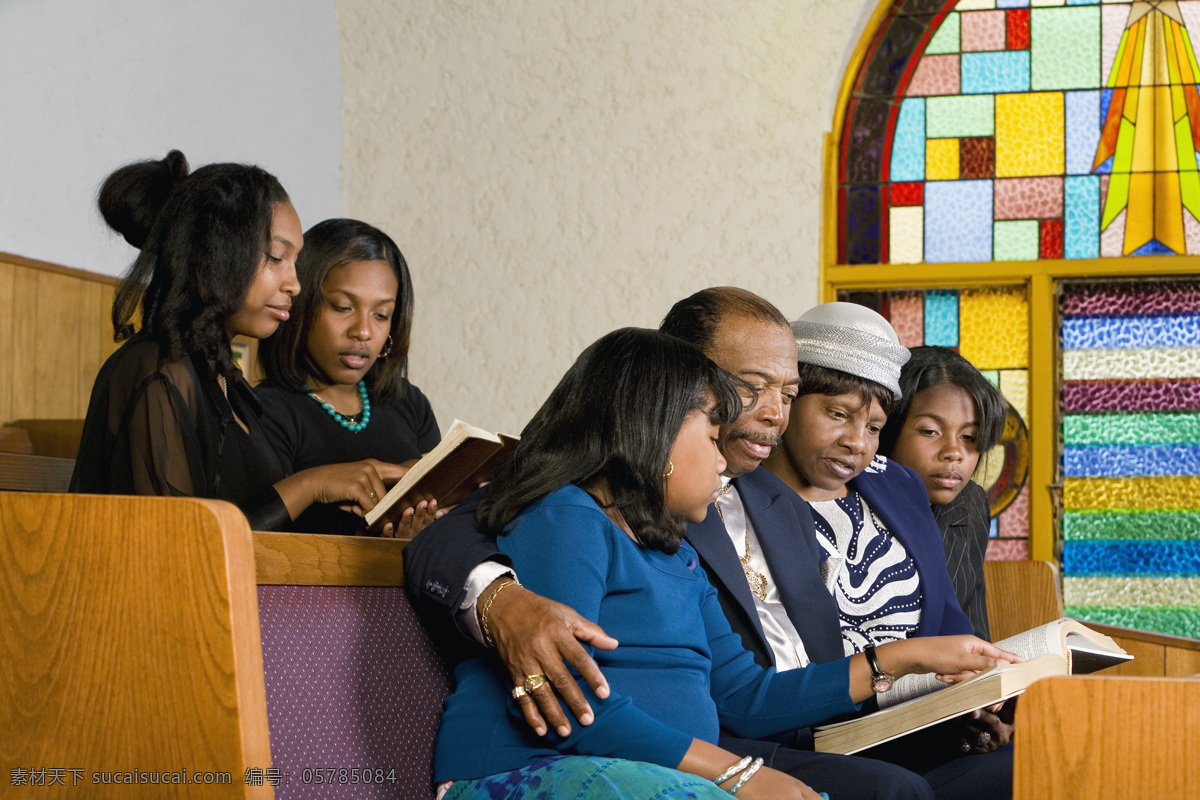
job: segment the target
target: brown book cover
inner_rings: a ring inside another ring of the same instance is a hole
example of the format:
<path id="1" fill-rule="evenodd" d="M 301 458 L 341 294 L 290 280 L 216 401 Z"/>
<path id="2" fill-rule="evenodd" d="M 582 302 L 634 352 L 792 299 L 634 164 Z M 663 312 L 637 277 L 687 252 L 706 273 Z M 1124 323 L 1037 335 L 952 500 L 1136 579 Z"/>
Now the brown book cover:
<path id="1" fill-rule="evenodd" d="M 447 508 L 460 502 L 478 486 L 488 481 L 507 464 L 519 441 L 517 437 L 489 432 L 456 419 L 436 447 L 422 458 L 389 490 L 375 507 L 364 516 L 369 529 L 379 529 L 387 522 L 397 522 L 405 510 L 424 500 L 436 500 L 440 508 Z"/>

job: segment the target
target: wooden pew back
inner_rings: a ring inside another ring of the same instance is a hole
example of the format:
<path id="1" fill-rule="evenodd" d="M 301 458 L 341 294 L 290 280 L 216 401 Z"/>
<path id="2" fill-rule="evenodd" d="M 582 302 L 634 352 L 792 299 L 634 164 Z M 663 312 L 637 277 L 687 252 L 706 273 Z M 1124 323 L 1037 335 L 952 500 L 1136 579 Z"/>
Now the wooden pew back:
<path id="1" fill-rule="evenodd" d="M 1193 800 L 1200 785 L 1200 760 L 1194 755 L 1195 743 L 1200 737 L 1200 683 L 1199 679 L 1073 676 L 1040 680 L 1025 693 L 1017 704 L 1014 762 L 1014 800 L 1093 800 L 1097 798 L 1153 798 L 1157 800 Z"/>
<path id="2" fill-rule="evenodd" d="M 245 517 L 231 504 L 206 500 L 0 492 L 0 761 L 6 782 L 15 770 L 80 770 L 81 776 L 65 773 L 66 785 L 87 786 L 81 797 L 132 797 L 271 798 L 271 787 L 246 786 L 245 770 L 270 765 L 252 543 Z M 218 782 L 132 787 L 105 781 L 105 774 L 136 771 Z M 8 787 L 6 797 L 39 796 L 44 786 Z"/>
<path id="3" fill-rule="evenodd" d="M 984 572 L 989 623 L 992 641 L 999 641 L 1035 627 L 1054 621 L 1063 616 L 1063 601 L 1059 587 L 1057 566 L 1048 561 L 984 561 Z"/>

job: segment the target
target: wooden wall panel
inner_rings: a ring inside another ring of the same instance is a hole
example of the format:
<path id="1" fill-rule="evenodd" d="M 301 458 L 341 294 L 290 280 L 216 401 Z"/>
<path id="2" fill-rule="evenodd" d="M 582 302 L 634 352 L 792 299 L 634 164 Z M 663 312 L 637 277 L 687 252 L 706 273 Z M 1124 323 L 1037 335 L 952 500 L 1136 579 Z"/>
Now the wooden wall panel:
<path id="1" fill-rule="evenodd" d="M 8 354 L 12 353 L 14 346 L 14 277 L 16 268 L 11 264 L 0 261 L 0 422 L 15 419 L 12 410 L 12 396 L 9 389 L 14 381 L 11 369 L 11 359 Z"/>
<path id="2" fill-rule="evenodd" d="M 11 365 L 7 391 L 11 394 L 12 412 L 15 417 L 35 417 L 37 413 L 36 382 L 37 377 L 35 347 L 38 335 L 37 326 L 38 291 L 36 271 L 17 266 L 14 273 L 13 308 L 13 341 L 6 358 Z M 47 331 L 47 336 L 53 336 L 55 332 Z"/>
<path id="3" fill-rule="evenodd" d="M 116 282 L 114 278 L 0 253 L 0 423 L 20 419 L 79 419 L 85 415 L 92 384 L 104 360 L 117 346 L 112 340 L 110 310 Z"/>

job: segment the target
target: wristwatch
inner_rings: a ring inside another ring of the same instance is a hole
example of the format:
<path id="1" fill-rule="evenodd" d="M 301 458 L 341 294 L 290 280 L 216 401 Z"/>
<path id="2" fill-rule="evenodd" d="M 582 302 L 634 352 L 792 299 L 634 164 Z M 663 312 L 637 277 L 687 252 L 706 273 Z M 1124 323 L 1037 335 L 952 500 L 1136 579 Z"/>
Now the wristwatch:
<path id="1" fill-rule="evenodd" d="M 867 660 L 871 672 L 872 688 L 875 693 L 881 693 L 889 691 L 896 681 L 895 677 L 886 673 L 882 668 L 877 658 L 874 645 L 869 645 L 864 648 L 863 652 Z"/>

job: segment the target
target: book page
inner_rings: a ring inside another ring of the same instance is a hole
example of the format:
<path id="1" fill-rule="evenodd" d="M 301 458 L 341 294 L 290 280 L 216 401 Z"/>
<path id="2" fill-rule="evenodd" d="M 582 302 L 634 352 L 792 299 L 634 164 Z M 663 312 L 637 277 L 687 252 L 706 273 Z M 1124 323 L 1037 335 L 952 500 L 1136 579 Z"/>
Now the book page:
<path id="1" fill-rule="evenodd" d="M 1048 653 L 1053 653 L 1065 656 L 1059 636 L 1059 630 L 1065 618 L 1024 632 L 994 644 L 999 648 L 1017 654 L 1027 661 L 1031 661 Z"/>

